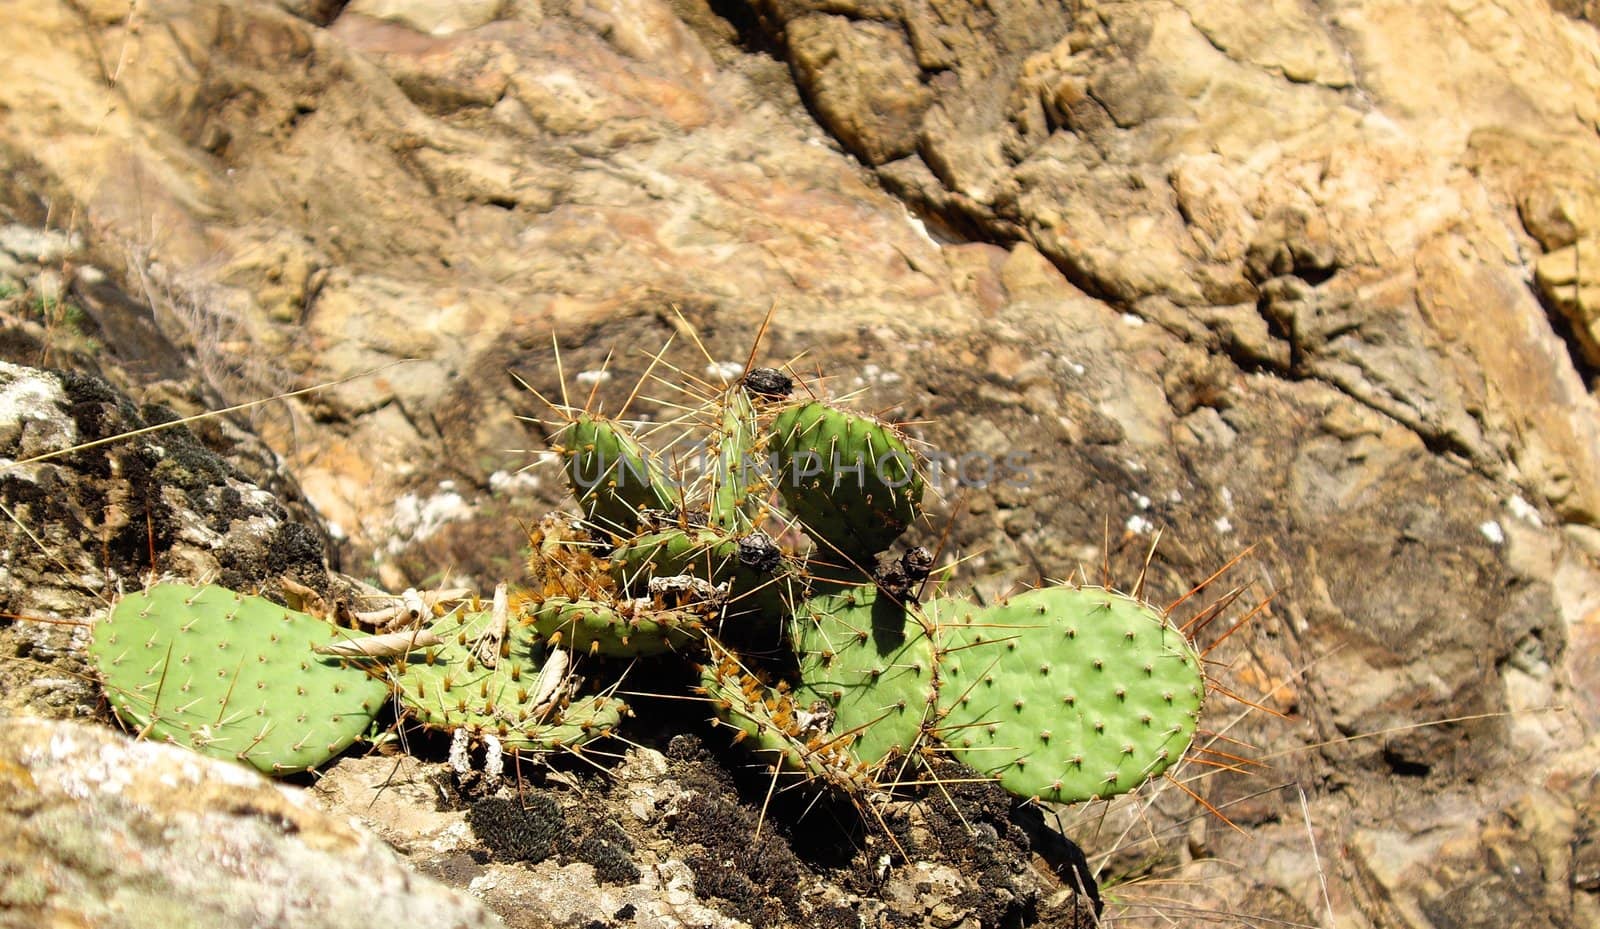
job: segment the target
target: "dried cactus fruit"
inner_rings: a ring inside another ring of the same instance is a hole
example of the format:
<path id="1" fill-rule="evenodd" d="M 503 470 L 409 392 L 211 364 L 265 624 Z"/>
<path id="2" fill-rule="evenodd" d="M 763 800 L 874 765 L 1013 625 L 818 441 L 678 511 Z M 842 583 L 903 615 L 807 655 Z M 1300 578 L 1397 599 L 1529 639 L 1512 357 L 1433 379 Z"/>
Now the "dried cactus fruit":
<path id="1" fill-rule="evenodd" d="M 745 390 L 751 394 L 766 400 L 784 400 L 791 394 L 794 386 L 793 379 L 779 369 L 768 367 L 760 367 L 749 370 L 742 379 L 741 383 Z"/>

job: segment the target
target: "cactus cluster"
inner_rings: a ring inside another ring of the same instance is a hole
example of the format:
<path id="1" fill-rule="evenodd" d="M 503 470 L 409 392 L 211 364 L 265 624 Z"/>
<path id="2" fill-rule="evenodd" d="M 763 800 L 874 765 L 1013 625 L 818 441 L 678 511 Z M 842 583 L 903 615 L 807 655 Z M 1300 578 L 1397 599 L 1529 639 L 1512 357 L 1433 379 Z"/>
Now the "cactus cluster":
<path id="1" fill-rule="evenodd" d="M 166 585 L 127 598 L 96 631 L 93 653 L 120 714 L 140 730 L 280 772 L 313 767 L 357 738 L 389 697 L 416 722 L 512 750 L 573 748 L 612 732 L 628 713 L 615 696 L 579 692 L 569 671 L 575 662 L 681 656 L 699 668 L 699 694 L 721 724 L 776 769 L 856 794 L 917 779 L 922 759 L 946 752 L 1021 797 L 1068 803 L 1128 792 L 1161 772 L 1186 753 L 1207 691 L 1200 657 L 1160 609 L 1109 589 L 1060 585 L 1031 590 L 985 605 L 945 596 L 922 600 L 935 560 L 925 549 L 890 550 L 920 516 L 925 482 L 913 444 L 891 424 L 814 399 L 794 399 L 789 376 L 758 367 L 718 392 L 687 418 L 708 451 L 702 473 L 685 473 L 618 419 L 567 409 L 557 448 L 581 519 L 548 518 L 533 534 L 525 585 L 489 606 L 471 601 L 426 617 L 401 644 L 328 658 L 316 648 L 349 632 L 250 596 Z"/>
<path id="2" fill-rule="evenodd" d="M 578 698 L 569 691 L 564 652 L 547 653 L 530 626 L 510 621 L 504 602 L 489 610 L 460 605 L 409 631 L 377 636 L 343 628 L 310 614 L 218 587 L 165 582 L 122 598 L 105 619 L 94 625 L 89 650 L 116 714 L 143 737 L 184 745 L 209 756 L 241 761 L 276 777 L 323 765 L 364 735 L 391 701 L 424 727 L 495 738 L 506 749 L 548 750 L 577 747 L 611 733 L 627 710 L 620 700 L 601 695 Z"/>
<path id="3" fill-rule="evenodd" d="M 1198 654 L 1159 609 L 1110 590 L 1063 585 L 1028 591 L 987 607 L 947 597 L 920 602 L 934 559 L 916 547 L 892 557 L 889 550 L 920 516 L 925 484 L 914 447 L 893 425 L 817 400 L 791 400 L 792 381 L 780 371 L 756 368 L 709 400 L 693 419 L 703 424 L 710 465 L 702 475 L 672 474 L 623 423 L 586 411 L 572 415 L 557 440 L 573 493 L 588 520 L 585 554 L 610 563 L 609 583 L 591 583 L 580 601 L 554 598 L 561 610 L 580 609 L 587 626 L 567 625 L 567 636 L 601 655 L 688 654 L 700 664 L 700 688 L 721 723 L 776 766 L 849 791 L 905 781 L 931 753 L 947 752 L 1023 797 L 1067 803 L 1125 793 L 1165 770 L 1186 752 L 1199 718 L 1206 685 Z M 518 613 L 537 619 L 546 638 L 551 598 L 523 597 Z M 801 536 L 808 540 L 786 548 L 773 541 Z"/>

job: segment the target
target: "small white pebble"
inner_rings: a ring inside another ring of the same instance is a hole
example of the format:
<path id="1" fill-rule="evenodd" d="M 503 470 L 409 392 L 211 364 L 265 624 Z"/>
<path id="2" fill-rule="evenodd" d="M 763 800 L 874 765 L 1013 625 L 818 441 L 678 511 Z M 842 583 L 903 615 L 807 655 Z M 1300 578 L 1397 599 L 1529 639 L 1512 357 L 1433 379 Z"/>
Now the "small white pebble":
<path id="1" fill-rule="evenodd" d="M 1519 495 L 1513 495 L 1504 503 L 1512 515 L 1525 521 L 1535 526 L 1542 526 L 1542 520 L 1536 508 L 1525 500 Z"/>
<path id="2" fill-rule="evenodd" d="M 1230 520 L 1225 516 L 1216 519 L 1213 524 L 1216 532 L 1220 535 L 1230 534 L 1234 528 Z"/>
<path id="3" fill-rule="evenodd" d="M 575 376 L 575 379 L 578 383 L 586 385 L 591 385 L 604 382 L 610 380 L 612 376 L 611 372 L 606 370 L 586 370 L 578 372 Z"/>
<path id="4" fill-rule="evenodd" d="M 739 362 L 725 361 L 708 364 L 705 370 L 708 376 L 726 382 L 730 382 L 740 377 L 744 372 L 744 365 Z"/>
<path id="5" fill-rule="evenodd" d="M 538 476 L 529 470 L 522 470 L 515 472 L 500 470 L 491 474 L 488 480 L 491 490 L 497 493 L 503 493 L 523 489 L 533 489 L 539 486 Z"/>
<path id="6" fill-rule="evenodd" d="M 1142 326 L 1146 323 L 1144 319 L 1132 313 L 1124 313 L 1121 317 L 1122 322 L 1127 325 L 1134 327 Z"/>
<path id="7" fill-rule="evenodd" d="M 1500 545 L 1504 543 L 1506 538 L 1504 530 L 1498 522 L 1492 520 L 1481 523 L 1479 527 L 1480 532 L 1489 540 L 1491 544 Z"/>
<path id="8" fill-rule="evenodd" d="M 1131 515 L 1125 524 L 1128 531 L 1138 534 L 1147 534 L 1154 529 L 1154 524 L 1143 516 L 1138 514 Z"/>

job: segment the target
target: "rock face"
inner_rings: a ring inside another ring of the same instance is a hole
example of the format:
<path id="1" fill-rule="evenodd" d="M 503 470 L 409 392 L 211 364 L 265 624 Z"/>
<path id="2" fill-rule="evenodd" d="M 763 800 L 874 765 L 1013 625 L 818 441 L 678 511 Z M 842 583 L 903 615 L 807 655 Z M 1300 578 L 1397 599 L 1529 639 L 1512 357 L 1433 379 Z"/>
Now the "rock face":
<path id="1" fill-rule="evenodd" d="M 9 360 L 91 368 L 162 403 L 216 405 L 324 383 L 255 424 L 337 538 L 345 566 L 397 587 L 455 573 L 484 587 L 515 572 L 524 523 L 560 501 L 553 472 L 517 473 L 544 444 L 543 406 L 516 382 L 560 398 L 553 335 L 571 396 L 618 408 L 669 335 L 667 361 L 696 377 L 745 358 L 762 317 L 776 307 L 760 359 L 831 376 L 813 385 L 911 421 L 938 461 L 949 543 L 983 589 L 1104 564 L 1127 586 L 1138 575 L 1155 528 L 1169 530 L 1146 575 L 1147 592 L 1170 603 L 1248 543 L 1257 546 L 1235 576 L 1276 599 L 1217 650 L 1228 688 L 1287 719 L 1213 698 L 1216 751 L 1264 759 L 1266 771 L 1209 775 L 1186 784 L 1240 825 L 1239 837 L 1170 786 L 1143 811 L 1093 809 L 1065 822 L 1109 878 L 1138 873 L 1152 854 L 1180 883 L 1119 889 L 1124 906 L 1192 905 L 1305 924 L 1490 926 L 1594 922 L 1598 898 L 1587 834 L 1600 707 L 1600 417 L 1588 382 L 1599 364 L 1591 261 L 1600 240 L 1600 40 L 1589 4 L 1138 0 L 1115 3 L 613 0 L 333 3 L 165 0 L 154 3 L 13 3 L 0 65 L 2 274 Z M 17 518 L 52 551 L 120 520 L 113 490 L 72 501 L 80 532 L 33 512 Z M 7 579 L 11 610 L 55 609 L 26 599 L 84 568 L 72 554 Z M 19 373 L 7 382 L 19 405 L 73 403 L 63 378 Z M 295 507 L 294 487 L 259 455 L 246 477 Z M 120 527 L 116 571 L 134 569 L 141 528 Z M 67 438 L 17 426 L 0 439 L 43 447 Z M 671 412 L 646 398 L 629 409 L 654 418 Z M 1120 816 L 1149 841 L 1116 840 Z"/>
<path id="2" fill-rule="evenodd" d="M 9 839 L 0 855 L 0 927 L 81 925 L 125 929 L 165 926 L 266 926 L 345 927 L 408 922 L 450 929 L 490 929 L 504 924 L 478 902 L 415 874 L 380 840 L 343 819 L 319 811 L 302 792 L 273 785 L 241 767 L 205 759 L 179 748 L 128 741 L 108 729 L 77 723 L 16 718 L 6 720 L 7 738 L 0 741 L 0 828 Z"/>
<path id="3" fill-rule="evenodd" d="M 921 74 L 871 82 L 886 56 L 831 54 L 851 42 L 834 36 L 819 53 L 810 3 L 772 3 L 769 13 L 817 116 L 908 200 L 981 236 L 1033 243 L 1077 285 L 1178 333 L 1185 341 L 1280 377 L 1323 381 L 1495 477 L 1525 482 L 1569 518 L 1596 519 L 1599 434 L 1569 353 L 1581 348 L 1580 367 L 1596 363 L 1593 311 L 1576 250 L 1594 221 L 1592 103 L 1594 32 L 1531 3 L 1493 5 L 1470 17 L 1423 13 L 1414 5 L 1268 3 L 1243 10 L 1227 0 L 1085 4 L 1068 23 L 1056 5 L 1004 2 L 965 22 L 924 1 L 885 11 L 872 4 L 824 4 L 843 32 L 876 36 L 887 28 L 918 51 Z M 900 158 L 852 140 L 855 125 L 882 106 L 861 92 L 842 102 L 838 87 L 855 85 L 932 87 L 933 100 L 894 108 L 921 128 L 898 128 Z M 1577 346 L 1566 346 L 1546 321 L 1539 294 L 1564 311 Z M 1536 54 L 1537 64 L 1508 49 L 1505 28 Z M 827 74 L 803 64 L 820 53 L 831 57 Z M 1540 293 L 1526 287 L 1530 268 L 1538 269 Z M 1444 64 L 1444 47 L 1463 51 Z"/>
<path id="4" fill-rule="evenodd" d="M 166 405 L 137 405 L 101 378 L 77 372 L 52 372 L 0 361 L 0 500 L 8 517 L 0 528 L 7 554 L 0 586 L 0 608 L 13 621 L 0 628 L 0 710 L 22 708 L 64 715 L 86 715 L 99 699 L 81 659 L 89 619 L 104 611 L 120 591 L 164 573 L 215 580 L 237 589 L 251 589 L 287 576 L 326 587 L 321 528 L 293 516 L 289 508 L 202 442 Z M 236 425 L 203 422 L 195 425 L 220 448 L 248 455 L 253 444 L 230 445 L 227 437 L 250 435 Z"/>

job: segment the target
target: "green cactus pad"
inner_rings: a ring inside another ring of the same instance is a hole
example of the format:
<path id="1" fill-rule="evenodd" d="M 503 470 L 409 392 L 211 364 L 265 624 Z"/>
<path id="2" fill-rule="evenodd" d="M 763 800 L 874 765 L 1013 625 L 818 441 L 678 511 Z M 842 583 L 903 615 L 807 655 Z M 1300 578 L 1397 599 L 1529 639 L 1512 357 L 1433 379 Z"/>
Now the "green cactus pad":
<path id="1" fill-rule="evenodd" d="M 122 598 L 106 618 L 94 626 L 89 652 L 117 715 L 146 738 L 176 743 L 210 756 L 241 761 L 273 776 L 315 768 L 344 750 L 366 731 L 389 695 L 387 684 L 346 661 L 314 654 L 312 649 L 357 635 L 259 597 L 241 595 L 219 587 L 164 583 Z"/>
<path id="2" fill-rule="evenodd" d="M 645 450 L 619 423 L 586 414 L 578 417 L 566 427 L 562 440 L 569 485 L 586 518 L 598 528 L 614 535 L 628 535 L 637 530 L 641 509 L 672 511 L 676 509 L 675 496 Z"/>
<path id="3" fill-rule="evenodd" d="M 619 545 L 612 556 L 613 576 L 620 587 L 636 596 L 646 596 L 650 579 L 684 575 L 701 578 L 714 585 L 728 584 L 725 613 L 731 619 L 743 619 L 757 615 L 775 617 L 787 614 L 792 584 L 792 571 L 788 561 L 763 533 L 747 533 L 742 538 L 714 529 L 673 529 L 642 535 Z"/>
<path id="4" fill-rule="evenodd" d="M 796 606 L 790 634 L 799 661 L 801 683 L 794 694 L 802 706 L 819 699 L 827 702 L 835 713 L 834 733 L 854 732 L 853 750 L 868 764 L 913 753 L 921 739 L 925 721 L 932 715 L 936 694 L 934 641 L 913 611 L 867 584 L 811 598 Z"/>
<path id="5" fill-rule="evenodd" d="M 612 733 L 630 712 L 625 702 L 618 698 L 602 695 L 591 695 L 573 700 L 560 711 L 558 723 L 546 724 L 535 732 L 524 733 L 524 740 L 505 743 L 506 748 L 530 747 L 541 750 L 564 748 L 576 749 Z"/>
<path id="6" fill-rule="evenodd" d="M 597 654 L 615 658 L 645 656 L 680 650 L 700 638 L 707 616 L 687 609 L 652 608 L 648 602 L 622 601 L 610 604 L 589 600 L 573 600 L 562 597 L 552 597 L 539 602 L 528 602 L 520 608 L 521 617 L 530 623 L 539 640 L 568 648 L 579 654 Z"/>
<path id="7" fill-rule="evenodd" d="M 786 689 L 770 687 L 746 670 L 728 650 L 710 639 L 711 660 L 702 665 L 700 691 L 712 705 L 717 723 L 736 730 L 735 741 L 747 744 L 754 753 L 778 769 L 799 773 L 805 778 L 854 793 L 873 788 L 875 768 L 862 762 L 851 749 L 852 735 L 836 733 L 824 704 L 801 705 Z"/>
<path id="8" fill-rule="evenodd" d="M 712 485 L 709 518 L 712 525 L 735 531 L 749 530 L 753 525 L 750 511 L 756 498 L 752 492 L 752 478 L 756 477 L 753 458 L 759 438 L 755 405 L 743 386 L 735 386 L 724 393 L 719 424 L 712 439 L 718 460 L 716 470 L 711 474 Z"/>
<path id="9" fill-rule="evenodd" d="M 1101 588 L 1058 587 L 1027 591 L 983 610 L 954 600 L 931 601 L 923 606 L 941 644 L 939 721 L 933 732 L 963 762 L 982 773 L 994 775 L 1013 794 L 1066 804 L 1129 792 L 1177 761 L 1191 744 L 1206 688 L 1199 658 L 1185 637 L 1148 604 Z"/>
<path id="10" fill-rule="evenodd" d="M 870 567 L 874 556 L 885 549 L 906 530 L 918 514 L 924 484 L 915 467 L 916 459 L 903 439 L 892 428 L 867 417 L 837 410 L 817 401 L 784 409 L 773 421 L 771 446 L 776 482 L 788 508 L 826 549 L 825 558 L 836 553 L 853 562 Z"/>
<path id="11" fill-rule="evenodd" d="M 710 580 L 726 573 L 737 560 L 737 542 L 733 537 L 719 530 L 689 528 L 650 532 L 619 543 L 611 557 L 613 576 L 620 588 L 636 595 L 644 595 L 649 579 L 675 575 L 690 575 Z"/>
<path id="12" fill-rule="evenodd" d="M 443 641 L 391 666 L 396 693 L 406 711 L 427 727 L 452 731 L 465 727 L 474 736 L 495 735 L 505 748 L 539 751 L 578 746 L 610 733 L 626 710 L 621 701 L 595 697 L 562 706 L 559 697 L 542 710 L 538 700 L 544 650 L 535 643 L 534 628 L 511 617 L 498 648 L 492 648 L 493 611 L 459 611 L 435 619 L 428 628 Z M 483 658 L 487 651 L 494 665 L 486 665 Z"/>

